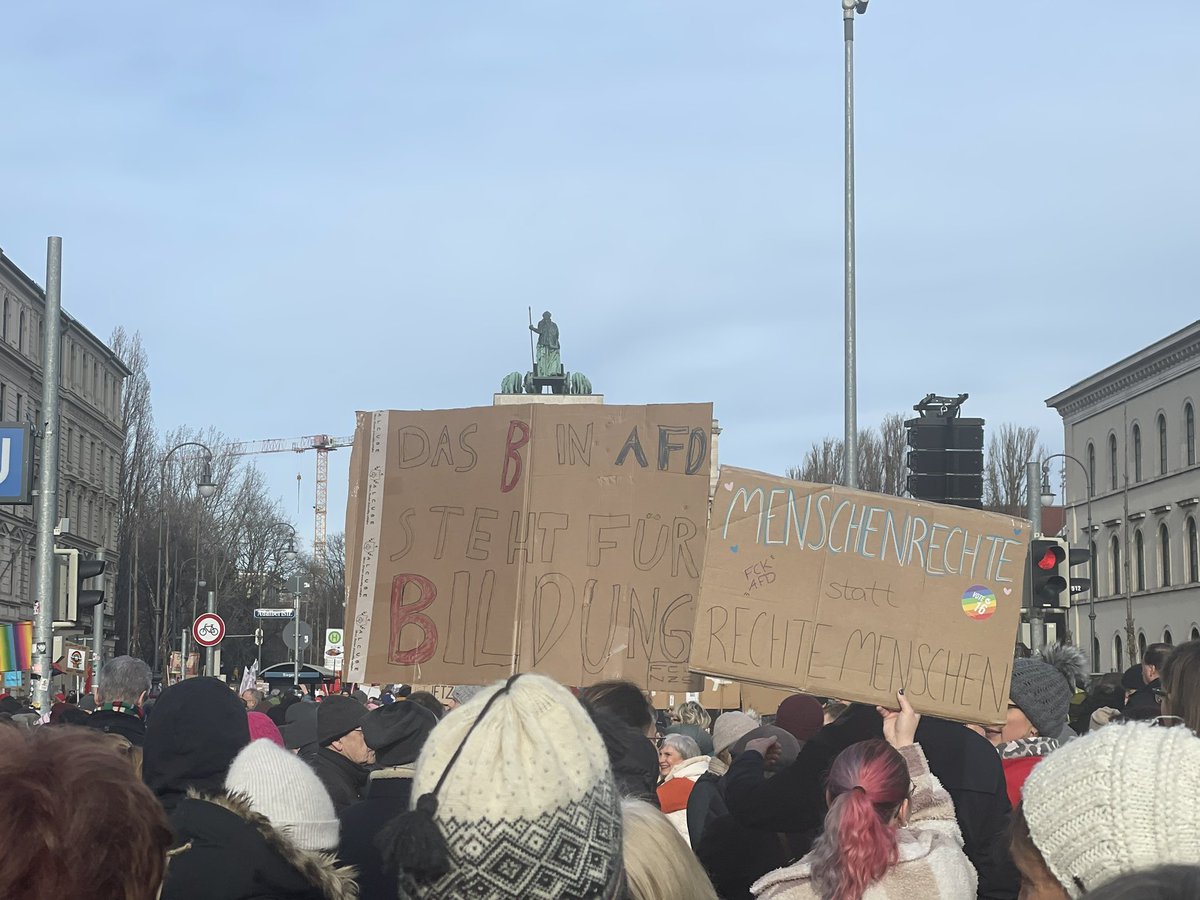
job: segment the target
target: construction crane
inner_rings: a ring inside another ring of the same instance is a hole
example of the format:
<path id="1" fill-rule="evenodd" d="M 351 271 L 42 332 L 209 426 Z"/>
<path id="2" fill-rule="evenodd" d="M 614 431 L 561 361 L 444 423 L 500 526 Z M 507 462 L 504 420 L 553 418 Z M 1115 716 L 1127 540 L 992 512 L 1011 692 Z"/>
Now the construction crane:
<path id="1" fill-rule="evenodd" d="M 316 480 L 314 510 L 315 514 L 313 548 L 314 560 L 319 564 L 324 561 L 326 550 L 328 476 L 328 455 L 330 451 L 353 445 L 353 437 L 333 437 L 323 434 L 297 438 L 242 442 L 227 445 L 225 451 L 228 455 L 235 456 L 290 452 L 300 453 L 316 450 Z"/>

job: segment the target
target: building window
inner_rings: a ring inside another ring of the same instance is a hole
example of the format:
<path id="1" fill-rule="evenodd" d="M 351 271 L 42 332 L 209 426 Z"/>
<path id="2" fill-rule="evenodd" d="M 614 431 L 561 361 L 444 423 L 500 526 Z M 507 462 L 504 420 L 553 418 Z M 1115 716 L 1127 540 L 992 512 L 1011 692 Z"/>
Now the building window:
<path id="1" fill-rule="evenodd" d="M 1144 543 L 1142 532 L 1139 529 L 1134 536 L 1135 568 L 1135 582 L 1137 591 L 1145 591 L 1145 566 Z"/>
<path id="2" fill-rule="evenodd" d="M 1091 584 L 1091 596 L 1099 596 L 1097 548 L 1094 539 L 1090 544 L 1089 573 Z"/>
<path id="3" fill-rule="evenodd" d="M 18 323 L 18 333 L 17 338 L 18 350 L 24 352 L 25 336 L 25 312 L 23 309 L 19 312 Z"/>
<path id="4" fill-rule="evenodd" d="M 1147 644 L 1146 638 L 1144 632 L 1139 631 L 1137 636 L 1138 658 L 1144 660 Z"/>
<path id="5" fill-rule="evenodd" d="M 1171 564 L 1169 534 L 1167 526 L 1165 523 L 1160 526 L 1159 536 L 1160 540 L 1161 586 L 1166 587 L 1171 585 Z"/>
<path id="6" fill-rule="evenodd" d="M 1195 428 L 1194 409 L 1190 402 L 1185 405 L 1185 425 L 1186 455 L 1188 466 L 1196 464 L 1196 451 Z"/>
<path id="7" fill-rule="evenodd" d="M 1110 562 L 1111 568 L 1110 583 L 1112 587 L 1111 594 L 1116 595 L 1121 594 L 1121 572 L 1120 549 L 1120 541 L 1118 535 L 1113 535 L 1110 542 Z"/>
<path id="8" fill-rule="evenodd" d="M 1088 495 L 1091 496 L 1094 494 L 1094 487 L 1096 483 L 1096 465 L 1094 444 L 1089 442 L 1087 446 Z"/>
<path id="9" fill-rule="evenodd" d="M 23 395 L 20 393 L 16 393 L 15 398 L 16 402 L 15 407 L 15 421 L 20 422 L 22 421 L 23 409 Z"/>
<path id="10" fill-rule="evenodd" d="M 1197 525 L 1194 517 L 1189 517 L 1187 521 L 1187 531 L 1189 582 L 1200 582 L 1200 549 L 1198 545 Z"/>
<path id="11" fill-rule="evenodd" d="M 1200 627 L 1193 626 L 1190 633 L 1190 640 L 1200 640 Z"/>
<path id="12" fill-rule="evenodd" d="M 1109 442 L 1109 455 L 1111 490 L 1116 491 L 1118 487 L 1117 445 L 1117 440 L 1115 435 L 1110 435 Z"/>
<path id="13" fill-rule="evenodd" d="M 1159 474 L 1163 475 L 1167 474 L 1168 457 L 1167 440 L 1167 428 L 1165 416 L 1161 414 L 1157 418 L 1159 449 Z"/>
<path id="14" fill-rule="evenodd" d="M 5 341 L 8 337 L 9 301 L 8 296 L 5 296 L 3 302 L 3 320 L 0 329 L 2 329 L 2 334 L 0 334 Z"/>
<path id="15" fill-rule="evenodd" d="M 1169 645 L 1173 645 L 1173 637 L 1171 632 L 1168 627 L 1168 629 L 1164 629 L 1162 642 Z"/>
<path id="16" fill-rule="evenodd" d="M 1115 670 L 1123 672 L 1125 668 L 1124 664 L 1123 647 L 1122 640 L 1119 634 L 1114 636 L 1114 643 L 1113 643 L 1115 663 Z"/>
<path id="17" fill-rule="evenodd" d="M 6 418 L 6 408 L 7 410 L 6 402 L 7 386 L 0 381 L 0 419 Z"/>
<path id="18" fill-rule="evenodd" d="M 1142 482 L 1142 446 L 1140 426 L 1135 424 L 1132 430 L 1134 465 L 1135 482 Z"/>

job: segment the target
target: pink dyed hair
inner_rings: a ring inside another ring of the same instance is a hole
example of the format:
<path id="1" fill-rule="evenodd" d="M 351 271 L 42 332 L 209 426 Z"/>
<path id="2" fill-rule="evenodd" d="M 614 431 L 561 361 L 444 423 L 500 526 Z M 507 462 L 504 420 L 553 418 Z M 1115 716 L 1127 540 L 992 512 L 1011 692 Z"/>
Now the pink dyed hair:
<path id="1" fill-rule="evenodd" d="M 911 783 L 906 762 L 899 752 L 882 740 L 869 740 L 852 745 L 839 754 L 828 772 L 827 789 L 830 803 L 822 834 L 814 844 L 811 856 L 813 886 L 823 900 L 860 900 L 867 887 L 882 876 L 898 859 L 896 832 L 891 823 L 903 801 L 908 798 Z"/>

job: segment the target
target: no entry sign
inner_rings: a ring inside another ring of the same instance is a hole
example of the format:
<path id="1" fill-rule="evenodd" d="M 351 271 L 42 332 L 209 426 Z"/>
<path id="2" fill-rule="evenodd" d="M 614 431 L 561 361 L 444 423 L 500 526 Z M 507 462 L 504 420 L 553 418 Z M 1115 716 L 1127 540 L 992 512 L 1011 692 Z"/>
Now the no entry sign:
<path id="1" fill-rule="evenodd" d="M 201 615 L 195 620 L 192 631 L 193 638 L 199 646 L 210 647 L 219 644 L 225 635 L 226 627 L 221 617 L 214 613 L 206 613 Z"/>

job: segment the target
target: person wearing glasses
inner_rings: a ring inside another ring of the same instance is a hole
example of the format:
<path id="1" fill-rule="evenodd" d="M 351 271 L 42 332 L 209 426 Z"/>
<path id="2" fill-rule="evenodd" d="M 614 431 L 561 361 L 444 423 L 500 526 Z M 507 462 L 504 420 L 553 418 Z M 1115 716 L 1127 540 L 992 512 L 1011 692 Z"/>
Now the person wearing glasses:
<path id="1" fill-rule="evenodd" d="M 375 763 L 375 752 L 368 746 L 364 737 L 362 726 L 367 714 L 366 707 L 351 697 L 336 695 L 327 698 L 317 706 L 317 738 L 320 745 L 313 766 L 328 791 L 338 814 L 361 798 L 368 781 L 369 767 Z"/>

